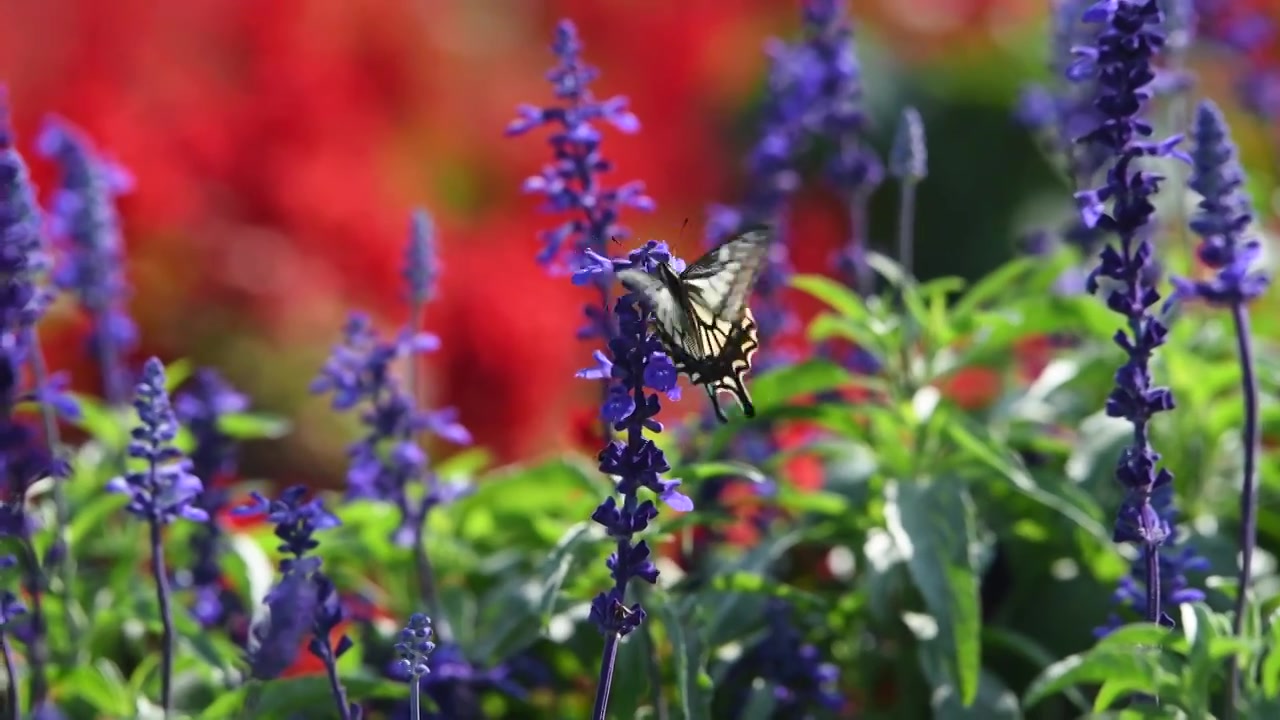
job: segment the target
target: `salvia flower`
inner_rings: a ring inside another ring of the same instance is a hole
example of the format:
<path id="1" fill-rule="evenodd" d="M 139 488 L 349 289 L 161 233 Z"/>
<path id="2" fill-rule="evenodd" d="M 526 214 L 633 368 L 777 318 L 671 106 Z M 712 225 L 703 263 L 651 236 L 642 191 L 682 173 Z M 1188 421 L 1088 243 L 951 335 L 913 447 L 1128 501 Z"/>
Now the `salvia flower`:
<path id="1" fill-rule="evenodd" d="M 276 549 L 291 556 L 280 560 L 280 570 L 287 573 L 291 566 L 320 545 L 314 537 L 315 533 L 340 526 L 340 520 L 326 509 L 319 497 L 303 502 L 308 491 L 305 485 L 295 485 L 283 491 L 278 500 L 272 500 L 256 492 L 250 492 L 252 503 L 236 508 L 233 513 L 239 516 L 264 515 L 274 526 L 274 534 L 281 542 Z"/>
<path id="2" fill-rule="evenodd" d="M 1243 479 L 1240 498 L 1241 520 L 1239 542 L 1241 554 L 1233 629 L 1237 636 L 1242 632 L 1250 593 L 1253 556 L 1257 538 L 1257 461 L 1261 444 L 1261 430 L 1259 414 L 1259 391 L 1252 348 L 1248 303 L 1266 290 L 1270 276 L 1252 266 L 1262 253 L 1259 241 L 1247 235 L 1252 218 L 1251 204 L 1244 190 L 1245 177 L 1225 120 L 1215 105 L 1205 100 L 1198 108 L 1192 131 L 1194 146 L 1192 153 L 1193 171 L 1188 185 L 1202 198 L 1190 223 L 1191 229 L 1203 239 L 1198 254 L 1202 261 L 1218 273 L 1211 279 L 1197 282 L 1175 279 L 1177 294 L 1183 297 L 1197 297 L 1211 304 L 1230 308 L 1237 342 L 1238 358 L 1242 369 L 1241 390 L 1244 401 L 1243 457 Z M 1233 663 L 1229 688 L 1228 707 L 1233 700 L 1240 668 Z"/>
<path id="3" fill-rule="evenodd" d="M 412 213 L 410 225 L 409 241 L 406 247 L 405 263 L 403 277 L 409 290 L 409 300 L 415 306 L 424 305 L 433 295 L 441 268 L 436 250 L 435 230 L 430 216 L 423 208 Z"/>
<path id="4" fill-rule="evenodd" d="M 405 627 L 400 633 L 395 649 L 399 657 L 401 669 L 416 679 L 430 672 L 427 662 L 430 655 L 435 648 L 435 644 L 431 641 L 432 631 L 429 617 L 421 613 L 414 613 Z"/>
<path id="5" fill-rule="evenodd" d="M 1247 234 L 1253 219 L 1251 203 L 1244 189 L 1245 176 L 1225 120 L 1220 111 L 1210 100 L 1199 105 L 1192 130 L 1193 149 L 1191 153 L 1193 169 L 1188 186 L 1201 196 L 1197 212 L 1191 220 L 1191 229 L 1203 239 L 1198 252 L 1200 260 L 1218 273 L 1211 279 L 1197 282 L 1174 278 L 1180 297 L 1196 297 L 1218 306 L 1231 306 L 1249 301 L 1264 293 L 1269 282 L 1268 274 L 1253 267 L 1262 254 L 1261 242 Z"/>
<path id="6" fill-rule="evenodd" d="M 136 327 L 125 306 L 129 290 L 123 271 L 123 250 L 115 197 L 132 189 L 132 178 L 124 169 L 101 156 L 83 132 L 61 118 L 50 117 L 37 140 L 38 151 L 57 162 L 61 172 L 61 184 L 53 197 L 51 226 L 55 236 L 66 244 L 65 263 L 54 272 L 58 287 L 73 293 L 92 322 L 91 348 L 103 375 L 104 394 L 112 404 L 124 402 L 127 385 L 124 356 L 135 347 L 137 336 Z"/>
<path id="7" fill-rule="evenodd" d="M 1113 234 L 1117 240 L 1102 251 L 1099 265 L 1089 277 L 1086 288 L 1092 293 L 1105 292 L 1107 306 L 1123 317 L 1129 332 L 1117 331 L 1114 341 L 1129 357 L 1115 376 L 1116 385 L 1106 401 L 1106 414 L 1128 420 L 1134 428 L 1133 443 L 1122 452 L 1115 474 L 1126 494 L 1119 511 L 1113 535 L 1116 542 L 1137 544 L 1145 570 L 1140 578 L 1146 593 L 1145 618 L 1152 622 L 1172 623 L 1162 607 L 1159 549 L 1171 539 L 1171 522 L 1162 516 L 1152 498 L 1173 480 L 1173 474 L 1159 466 L 1160 456 L 1151 445 L 1149 427 L 1154 414 L 1174 408 L 1172 392 L 1154 385 L 1150 366 L 1152 354 L 1166 341 L 1167 329 L 1151 309 L 1161 297 L 1145 276 L 1154 251 L 1143 231 L 1155 212 L 1152 200 L 1162 178 L 1134 167 L 1143 156 L 1173 155 L 1179 136 L 1155 143 L 1142 140 L 1152 134 L 1152 126 L 1140 116 L 1151 95 L 1150 84 L 1156 78 L 1152 60 L 1164 43 L 1161 11 L 1156 1 L 1108 0 L 1089 7 L 1081 19 L 1104 26 L 1094 45 L 1074 49 L 1079 60 L 1068 70 L 1068 78 L 1096 82 L 1095 106 L 1104 120 L 1079 138 L 1077 142 L 1107 150 L 1113 158 L 1103 186 L 1076 194 L 1083 221 Z"/>
<path id="8" fill-rule="evenodd" d="M 454 499 L 462 490 L 441 486 L 428 466 L 426 453 L 416 438 L 425 432 L 463 446 L 472 440 L 468 431 L 458 422 L 455 409 L 422 412 L 393 371 L 396 363 L 411 362 L 415 355 L 438 348 L 439 340 L 432 334 L 403 331 L 391 342 L 379 337 L 367 315 L 352 314 L 343 331 L 343 343 L 335 347 L 332 354 L 311 386 L 312 393 L 331 395 L 332 408 L 341 412 L 359 407 L 364 436 L 349 447 L 348 497 L 393 503 L 401 512 L 401 524 L 394 537 L 399 545 L 410 545 L 428 510 L 436 504 Z M 412 493 L 418 483 L 427 483 L 416 504 Z"/>
<path id="9" fill-rule="evenodd" d="M 134 404 L 140 423 L 132 430 L 128 450 L 129 457 L 144 461 L 145 467 L 114 479 L 107 486 L 108 491 L 126 494 L 131 498 L 126 510 L 138 517 L 161 525 L 168 524 L 180 517 L 200 522 L 208 521 L 208 512 L 196 506 L 195 501 L 203 489 L 200 479 L 191 473 L 191 463 L 174 444 L 179 426 L 168 396 L 164 366 L 159 359 L 153 357 L 146 362 L 136 388 Z"/>
<path id="10" fill-rule="evenodd" d="M 180 587 L 192 589 L 195 595 L 194 615 L 204 627 L 221 626 L 232 613 L 241 611 L 237 594 L 223 587 L 220 562 L 224 532 L 218 518 L 228 505 L 228 491 L 224 484 L 235 474 L 238 443 L 221 429 L 222 418 L 248 409 L 248 398 L 228 384 L 216 370 L 201 367 L 174 400 L 175 415 L 190 431 L 196 442 L 190 456 L 193 474 L 201 480 L 203 489 L 193 504 L 208 514 L 209 521 L 197 528 L 190 541 L 193 557 L 190 568 L 178 577 Z"/>
<path id="11" fill-rule="evenodd" d="M 523 191 L 545 196 L 548 211 L 572 215 L 559 226 L 541 233 L 544 248 L 536 258 L 554 272 L 574 273 L 576 283 L 593 282 L 601 299 L 587 307 L 588 322 L 579 337 L 608 337 L 611 332 L 608 315 L 603 309 L 609 305 L 612 279 L 577 273 L 589 264 L 588 250 L 604 256 L 609 241 L 626 239 L 631 233 L 618 221 L 622 209 L 649 211 L 655 206 L 639 180 L 609 187 L 603 177 L 613 166 L 600 152 L 601 134 L 598 125 L 604 122 L 625 133 L 637 133 L 640 125 L 623 95 L 598 100 L 589 88 L 600 72 L 581 59 L 583 47 L 573 22 L 564 19 L 557 24 L 552 50 L 559 63 L 546 74 L 558 103 L 543 107 L 522 104 L 517 111 L 518 117 L 507 126 L 506 135 L 513 138 L 545 125 L 554 128 L 549 137 L 553 159 L 539 174 L 525 179 Z"/>
<path id="12" fill-rule="evenodd" d="M 145 462 L 143 468 L 109 481 L 107 490 L 129 495 L 126 510 L 148 522 L 151 551 L 151 571 L 157 586 L 157 596 L 163 628 L 162 666 L 161 670 L 162 706 L 166 714 L 171 706 L 174 645 L 174 633 L 167 574 L 164 563 L 162 528 L 179 517 L 200 522 L 209 521 L 208 512 L 195 506 L 195 500 L 202 491 L 202 483 L 190 470 L 190 462 L 174 444 L 178 427 L 166 386 L 165 367 L 158 358 L 152 357 L 145 362 L 135 393 L 134 406 L 140 423 L 132 429 L 127 452 L 129 457 Z"/>
<path id="13" fill-rule="evenodd" d="M 346 693 L 337 676 L 336 661 L 354 645 L 344 633 L 334 645 L 331 638 L 333 631 L 345 620 L 346 612 L 332 581 L 321 571 L 321 559 L 310 554 L 319 544 L 315 533 L 340 526 L 340 520 L 327 510 L 319 498 L 303 501 L 308 491 L 305 486 L 297 485 L 284 490 L 276 501 L 251 492 L 252 503 L 232 510 L 235 515 L 266 515 L 280 541 L 277 549 L 287 555 L 278 562 L 282 577 L 264 599 L 268 613 L 250 631 L 249 658 L 252 676 L 263 681 L 275 678 L 293 663 L 303 640 L 307 638 L 308 651 L 324 664 L 334 699 L 343 720 L 354 720 L 360 716 L 360 707 L 346 700 Z"/>
<path id="14" fill-rule="evenodd" d="M 767 632 L 758 643 L 738 661 L 734 672 L 763 680 L 772 688 L 775 701 L 775 711 L 784 717 L 811 717 L 814 712 L 837 710 L 844 706 L 844 699 L 838 690 L 839 670 L 833 664 L 822 661 L 819 650 L 813 645 L 806 642 L 791 620 L 789 605 L 783 601 L 772 600 L 766 609 Z"/>

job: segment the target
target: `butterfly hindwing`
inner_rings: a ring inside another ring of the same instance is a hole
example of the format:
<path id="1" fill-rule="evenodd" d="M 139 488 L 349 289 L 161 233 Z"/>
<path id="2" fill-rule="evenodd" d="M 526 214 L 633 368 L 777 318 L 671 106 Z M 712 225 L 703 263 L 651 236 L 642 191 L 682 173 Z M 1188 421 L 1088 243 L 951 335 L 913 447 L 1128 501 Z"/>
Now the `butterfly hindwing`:
<path id="1" fill-rule="evenodd" d="M 642 296 L 653 313 L 655 327 L 677 369 L 687 375 L 692 383 L 703 386 L 712 402 L 717 417 L 723 422 L 729 421 L 719 404 L 718 393 L 730 392 L 748 417 L 754 416 L 754 407 L 744 379 L 759 344 L 757 325 L 745 303 L 765 262 L 772 235 L 765 227 L 755 227 L 743 232 L 709 252 L 678 275 L 667 265 L 661 265 L 653 275 L 636 269 L 619 270 L 618 276 L 624 286 Z"/>

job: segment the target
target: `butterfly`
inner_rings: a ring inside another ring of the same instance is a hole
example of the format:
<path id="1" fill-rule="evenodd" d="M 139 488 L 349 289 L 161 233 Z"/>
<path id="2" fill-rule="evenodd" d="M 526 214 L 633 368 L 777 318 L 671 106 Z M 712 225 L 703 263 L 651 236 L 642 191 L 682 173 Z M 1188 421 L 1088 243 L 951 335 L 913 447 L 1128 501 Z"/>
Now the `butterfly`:
<path id="1" fill-rule="evenodd" d="M 754 417 L 755 410 L 743 377 L 751 368 L 752 358 L 759 346 L 756 323 L 746 302 L 765 263 L 774 234 L 767 226 L 752 226 L 724 242 L 678 273 L 667 263 L 661 263 L 652 274 L 635 268 L 618 271 L 618 278 L 628 290 L 640 294 L 654 314 L 654 326 L 677 370 L 686 374 L 692 383 L 705 388 L 720 422 L 729 422 L 719 403 L 718 394 L 723 391 L 733 394 L 746 417 Z"/>

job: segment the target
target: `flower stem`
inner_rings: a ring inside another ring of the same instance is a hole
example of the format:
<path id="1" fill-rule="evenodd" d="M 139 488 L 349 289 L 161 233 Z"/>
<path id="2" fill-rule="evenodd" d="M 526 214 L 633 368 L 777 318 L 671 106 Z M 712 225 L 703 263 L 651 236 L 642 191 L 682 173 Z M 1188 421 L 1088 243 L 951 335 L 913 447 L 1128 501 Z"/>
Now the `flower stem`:
<path id="1" fill-rule="evenodd" d="M 20 720 L 21 714 L 21 700 L 20 689 L 17 684 L 14 655 L 8 634 L 0 629 L 0 649 L 2 647 L 5 672 L 9 694 L 9 717 L 13 720 Z"/>
<path id="2" fill-rule="evenodd" d="M 616 666 L 617 652 L 621 636 L 615 632 L 606 637 L 595 699 L 591 716 L 592 720 L 606 720 L 608 702 L 614 673 Z"/>
<path id="3" fill-rule="evenodd" d="M 421 677 L 417 675 L 411 676 L 410 695 L 410 720 L 421 720 Z"/>
<path id="4" fill-rule="evenodd" d="M 43 609 L 44 581 L 35 549 L 29 541 L 22 541 L 23 559 L 23 574 L 25 589 L 31 600 L 31 635 L 28 644 L 28 662 L 31 674 L 32 708 L 38 707 L 44 701 L 47 694 L 45 667 L 48 661 L 47 631 L 45 614 Z"/>
<path id="5" fill-rule="evenodd" d="M 346 693 L 339 680 L 336 667 L 336 660 L 333 656 L 331 651 L 328 651 L 324 661 L 331 692 L 338 707 L 340 720 L 352 720 L 349 704 L 346 697 Z"/>
<path id="6" fill-rule="evenodd" d="M 162 526 L 158 518 L 151 518 L 149 522 L 150 542 L 152 550 L 151 569 L 156 584 L 157 598 L 161 617 L 162 627 L 161 701 L 164 718 L 169 717 L 171 707 L 173 659 L 174 651 L 174 634 L 172 612 L 170 605 L 169 589 L 165 568 L 162 540 Z M 152 474 L 157 471 L 153 467 Z"/>
<path id="7" fill-rule="evenodd" d="M 52 488 L 55 509 L 56 545 L 53 555 L 55 559 L 53 571 L 60 576 L 63 587 L 63 619 L 69 635 L 69 647 L 79 648 L 78 637 L 81 629 L 73 607 L 73 590 L 76 567 L 70 548 L 69 513 L 65 486 L 69 479 L 55 477 Z M 60 463 L 64 453 L 54 407 L 48 402 L 40 402 L 40 410 L 45 437 L 51 457 Z M 37 389 L 47 388 L 49 379 L 48 367 L 38 335 L 33 327 L 28 330 L 32 372 Z"/>
<path id="8" fill-rule="evenodd" d="M 866 259 L 870 246 L 868 215 L 868 194 L 862 190 L 856 190 L 849 204 L 850 226 L 850 258 L 853 265 L 853 277 L 848 279 L 857 293 L 864 298 L 875 292 L 875 278 Z"/>
<path id="9" fill-rule="evenodd" d="M 433 504 L 429 491 L 423 498 L 420 515 L 416 524 L 413 539 L 413 555 L 420 596 L 427 609 L 428 613 L 434 620 L 434 633 L 444 642 L 448 642 L 452 637 L 451 628 L 447 619 L 442 612 L 434 576 L 434 570 L 424 542 L 425 528 L 428 513 Z"/>
<path id="10" fill-rule="evenodd" d="M 904 273 L 909 276 L 913 273 L 914 222 L 916 199 L 916 181 L 905 177 L 900 183 L 900 197 L 898 239 L 898 260 Z"/>
<path id="11" fill-rule="evenodd" d="M 1256 468 L 1258 449 L 1261 443 L 1258 404 L 1258 390 L 1253 360 L 1248 309 L 1243 303 L 1235 303 L 1232 308 L 1240 364 L 1242 368 L 1242 392 L 1244 403 L 1244 474 L 1240 499 L 1240 522 L 1239 539 L 1241 563 L 1238 574 L 1237 591 L 1232 629 L 1236 637 L 1241 636 L 1248 603 L 1248 593 L 1251 582 L 1253 552 L 1256 544 L 1257 526 L 1257 501 Z M 1225 718 L 1233 718 L 1236 693 L 1240 679 L 1239 661 L 1232 659 L 1229 680 L 1226 690 Z"/>

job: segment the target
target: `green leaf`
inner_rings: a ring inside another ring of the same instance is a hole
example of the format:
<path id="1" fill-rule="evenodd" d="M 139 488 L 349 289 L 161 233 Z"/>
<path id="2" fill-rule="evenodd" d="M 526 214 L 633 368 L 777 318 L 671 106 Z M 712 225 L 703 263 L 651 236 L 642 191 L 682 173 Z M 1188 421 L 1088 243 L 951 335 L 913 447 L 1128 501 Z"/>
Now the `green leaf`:
<path id="1" fill-rule="evenodd" d="M 229 718 L 237 717 L 236 713 L 242 710 L 246 697 L 246 692 L 242 687 L 231 690 L 223 690 L 218 693 L 215 700 L 204 708 L 198 716 L 199 720 L 225 720 Z"/>
<path id="2" fill-rule="evenodd" d="M 944 426 L 950 439 L 973 459 L 1007 480 L 1013 489 L 1030 499 L 1061 515 L 1085 531 L 1102 545 L 1110 542 L 1110 532 L 1099 520 L 1101 513 L 1095 501 L 1067 482 L 1058 483 L 1047 489 L 1035 481 L 1016 454 L 1007 448 L 999 447 L 994 441 L 980 436 L 975 424 L 962 418 L 954 418 Z"/>
<path id="3" fill-rule="evenodd" d="M 676 686 L 680 716 L 686 720 L 710 720 L 712 681 L 706 670 L 707 652 L 703 640 L 699 635 L 695 609 L 687 603 L 679 603 L 672 598 L 667 597 L 658 602 L 658 610 L 672 647 L 672 653 L 675 664 Z"/>
<path id="4" fill-rule="evenodd" d="M 284 417 L 263 413 L 252 413 L 247 412 L 222 415 L 218 420 L 218 429 L 229 437 L 240 440 L 277 439 L 284 437 L 292 430 L 291 422 Z"/>
<path id="5" fill-rule="evenodd" d="M 848 285 L 826 276 L 814 274 L 797 274 L 791 278 L 791 286 L 802 291 L 823 302 L 834 310 L 843 318 L 859 321 L 867 320 L 869 314 L 864 302 Z"/>
<path id="6" fill-rule="evenodd" d="M 1032 638 L 1009 629 L 993 626 L 986 626 L 983 630 L 984 647 L 1001 647 L 1019 656 L 1031 666 L 1043 670 L 1055 662 L 1055 656 Z M 1081 712 L 1088 712 L 1089 705 L 1083 694 L 1073 687 L 1063 691 L 1067 699 Z"/>
<path id="7" fill-rule="evenodd" d="M 109 660 L 99 658 L 90 666 L 78 666 L 62 677 L 57 690 L 58 695 L 83 700 L 106 717 L 132 717 L 135 712 L 135 700 L 128 688 L 128 683 L 117 666 Z"/>
<path id="8" fill-rule="evenodd" d="M 768 477 L 758 468 L 745 462 L 730 460 L 717 460 L 715 461 L 701 461 L 675 467 L 668 474 L 672 477 L 678 477 L 684 486 L 693 487 L 702 482 L 710 479 L 728 477 L 741 479 L 753 484 L 760 485 L 769 483 Z"/>
<path id="9" fill-rule="evenodd" d="M 73 424 L 83 430 L 107 449 L 118 449 L 124 446 L 128 437 L 128 431 L 121 412 L 109 407 L 96 398 L 78 393 L 71 393 L 81 410 L 79 418 L 73 421 Z"/>
<path id="10" fill-rule="evenodd" d="M 789 401 L 819 393 L 867 383 L 870 379 L 856 377 L 846 369 L 828 360 L 814 359 L 802 363 L 780 367 L 764 374 L 752 382 L 752 395 L 758 410 L 765 411 L 785 404 Z"/>
<path id="11" fill-rule="evenodd" d="M 165 389 L 171 394 L 184 382 L 191 377 L 194 370 L 194 363 L 188 358 L 180 358 L 165 364 Z"/>
<path id="12" fill-rule="evenodd" d="M 1041 258 L 1018 257 L 997 268 L 980 279 L 960 298 L 952 306 L 952 316 L 958 318 L 963 318 L 972 314 L 985 305 L 993 303 L 1003 296 L 1009 296 L 1009 292 L 1033 267 L 1033 263 L 1040 262 Z"/>
<path id="13" fill-rule="evenodd" d="M 1111 691 L 1112 698 L 1125 688 L 1150 693 L 1173 679 L 1161 666 L 1159 649 L 1128 647 L 1104 647 L 1100 645 L 1088 652 L 1069 656 L 1046 668 L 1030 685 L 1023 698 L 1023 708 L 1029 708 L 1049 696 L 1081 684 L 1101 684 L 1110 681 L 1115 683 Z M 1106 703 L 1095 702 L 1095 710 L 1105 709 Z"/>
<path id="14" fill-rule="evenodd" d="M 980 621 L 978 595 L 979 567 L 970 549 L 976 544 L 973 503 L 962 482 L 954 478 L 940 478 L 936 480 L 886 484 L 885 516 L 888 529 L 898 547 L 908 558 L 909 574 L 922 596 L 936 626 L 937 637 L 946 657 L 947 680 L 958 687 L 961 703 L 967 708 L 976 701 L 981 668 Z"/>
<path id="15" fill-rule="evenodd" d="M 533 643 L 544 629 L 556 610 L 563 584 L 575 567 L 580 565 L 594 549 L 594 524 L 589 521 L 582 521 L 570 527 L 533 574 L 532 579 L 524 577 L 511 577 L 493 593 L 493 601 L 486 604 L 486 618 L 493 622 L 482 628 L 483 633 L 476 641 L 475 652 L 478 657 L 487 658 L 507 657 Z"/>

